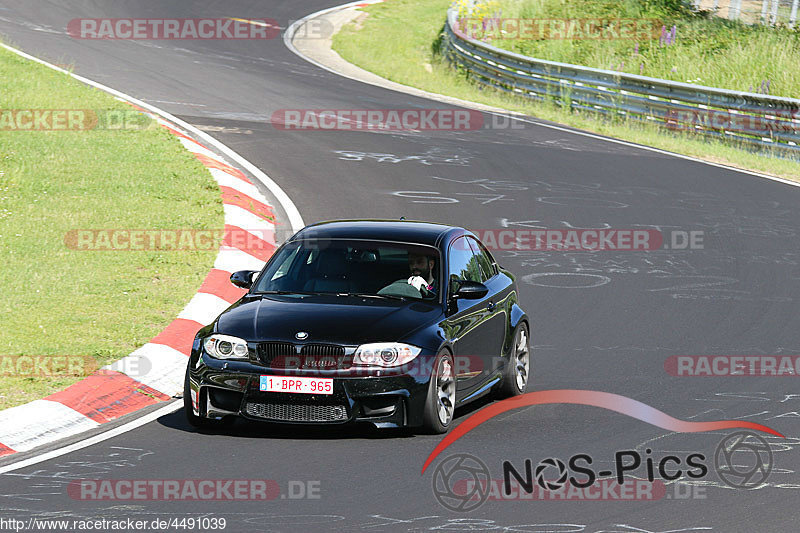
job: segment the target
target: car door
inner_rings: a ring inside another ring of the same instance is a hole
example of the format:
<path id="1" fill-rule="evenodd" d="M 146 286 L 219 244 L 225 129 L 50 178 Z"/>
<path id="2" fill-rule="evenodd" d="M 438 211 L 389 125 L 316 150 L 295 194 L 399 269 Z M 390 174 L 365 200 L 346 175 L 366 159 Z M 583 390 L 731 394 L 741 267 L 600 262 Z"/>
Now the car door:
<path id="1" fill-rule="evenodd" d="M 489 369 L 485 366 L 487 343 L 486 338 L 492 336 L 491 331 L 493 325 L 488 321 L 492 315 L 488 297 L 476 300 L 460 299 L 452 300 L 452 296 L 458 288 L 460 281 L 466 280 L 481 282 L 483 278 L 478 258 L 474 253 L 470 244 L 465 237 L 460 237 L 452 242 L 448 250 L 447 304 L 448 308 L 445 327 L 454 350 L 458 397 L 462 399 L 479 389 Z"/>
<path id="2" fill-rule="evenodd" d="M 495 262 L 483 245 L 473 237 L 467 236 L 469 243 L 481 269 L 482 281 L 489 291 L 484 301 L 490 316 L 486 317 L 485 333 L 482 337 L 481 354 L 484 354 L 483 359 L 484 368 L 488 370 L 486 378 L 490 378 L 495 375 L 499 376 L 502 366 L 501 359 L 509 322 L 507 314 L 506 298 L 510 292 L 510 288 L 503 276 L 499 275 Z"/>

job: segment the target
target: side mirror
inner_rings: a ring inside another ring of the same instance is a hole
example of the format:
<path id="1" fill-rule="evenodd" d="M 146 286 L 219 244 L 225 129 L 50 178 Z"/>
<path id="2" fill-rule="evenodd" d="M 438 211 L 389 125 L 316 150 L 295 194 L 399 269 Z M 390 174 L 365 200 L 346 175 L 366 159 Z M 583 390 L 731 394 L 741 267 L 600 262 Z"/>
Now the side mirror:
<path id="1" fill-rule="evenodd" d="M 483 283 L 466 280 L 460 282 L 458 290 L 453 294 L 453 298 L 458 299 L 480 299 L 484 297 L 488 294 L 488 288 Z"/>
<path id="2" fill-rule="evenodd" d="M 253 275 L 258 273 L 258 271 L 248 270 L 241 270 L 233 273 L 230 277 L 231 283 L 237 287 L 244 289 L 250 289 L 252 285 L 253 281 Z"/>

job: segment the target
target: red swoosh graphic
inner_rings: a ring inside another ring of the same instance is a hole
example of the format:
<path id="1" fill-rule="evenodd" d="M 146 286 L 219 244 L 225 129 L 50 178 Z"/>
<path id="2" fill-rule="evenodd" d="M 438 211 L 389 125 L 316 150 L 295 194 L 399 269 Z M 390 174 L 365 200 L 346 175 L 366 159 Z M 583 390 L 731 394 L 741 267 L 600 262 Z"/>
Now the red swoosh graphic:
<path id="1" fill-rule="evenodd" d="M 636 400 L 612 393 L 586 390 L 549 390 L 533 392 L 511 398 L 489 405 L 466 419 L 452 430 L 436 447 L 431 453 L 421 469 L 423 474 L 436 457 L 457 440 L 478 426 L 496 416 L 513 409 L 528 406 L 550 404 L 570 404 L 585 405 L 603 408 L 626 415 L 670 431 L 683 433 L 702 432 L 722 429 L 743 428 L 761 431 L 784 438 L 785 436 L 766 426 L 752 422 L 728 420 L 707 422 L 691 422 L 678 419 Z"/>

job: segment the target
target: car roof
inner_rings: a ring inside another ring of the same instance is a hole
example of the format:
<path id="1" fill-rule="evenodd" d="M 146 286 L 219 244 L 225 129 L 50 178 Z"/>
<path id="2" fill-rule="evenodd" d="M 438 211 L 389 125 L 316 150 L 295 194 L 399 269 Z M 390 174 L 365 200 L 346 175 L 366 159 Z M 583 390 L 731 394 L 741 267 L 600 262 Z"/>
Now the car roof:
<path id="1" fill-rule="evenodd" d="M 338 238 L 383 240 L 401 242 L 406 242 L 437 246 L 441 243 L 443 237 L 449 233 L 460 234 L 464 232 L 463 228 L 443 224 L 420 221 L 392 220 L 377 219 L 363 219 L 359 220 L 337 220 L 322 222 L 310 225 L 303 229 L 293 236 L 291 240 L 297 240 L 317 238 Z"/>

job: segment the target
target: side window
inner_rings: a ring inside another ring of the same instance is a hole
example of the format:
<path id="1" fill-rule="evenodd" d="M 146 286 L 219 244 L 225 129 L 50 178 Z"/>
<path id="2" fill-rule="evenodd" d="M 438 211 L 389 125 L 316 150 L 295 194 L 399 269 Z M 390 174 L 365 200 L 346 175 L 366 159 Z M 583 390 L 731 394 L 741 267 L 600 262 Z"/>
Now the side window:
<path id="1" fill-rule="evenodd" d="M 486 281 L 495 275 L 495 271 L 492 259 L 488 254 L 484 247 L 474 238 L 468 237 L 469 242 L 480 266 L 481 272 L 483 277 L 482 281 Z"/>
<path id="2" fill-rule="evenodd" d="M 458 287 L 458 281 L 465 280 L 480 282 L 482 281 L 482 274 L 478 259 L 473 252 L 469 243 L 464 237 L 460 237 L 451 244 L 449 252 L 449 270 L 448 274 L 449 286 L 449 291 L 451 295 Z"/>

